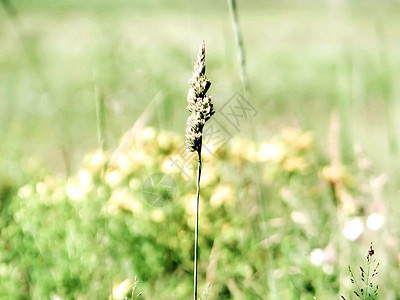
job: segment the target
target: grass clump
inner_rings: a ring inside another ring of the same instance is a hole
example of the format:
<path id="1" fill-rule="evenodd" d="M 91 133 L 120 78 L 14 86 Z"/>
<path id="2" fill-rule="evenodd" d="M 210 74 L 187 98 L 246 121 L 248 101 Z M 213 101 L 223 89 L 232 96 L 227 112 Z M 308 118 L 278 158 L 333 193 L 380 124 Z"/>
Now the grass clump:
<path id="1" fill-rule="evenodd" d="M 374 258 L 375 251 L 371 242 L 371 244 L 366 257 L 366 269 L 360 266 L 360 278 L 362 282 L 361 287 L 357 282 L 349 264 L 349 268 L 350 278 L 352 284 L 356 285 L 356 290 L 353 291 L 356 296 L 360 299 L 365 300 L 370 300 L 377 299 L 378 293 L 378 285 L 374 285 L 372 281 L 374 277 L 378 274 L 379 263 L 375 264 L 376 260 Z M 345 296 L 341 296 L 342 299 L 346 300 Z"/>

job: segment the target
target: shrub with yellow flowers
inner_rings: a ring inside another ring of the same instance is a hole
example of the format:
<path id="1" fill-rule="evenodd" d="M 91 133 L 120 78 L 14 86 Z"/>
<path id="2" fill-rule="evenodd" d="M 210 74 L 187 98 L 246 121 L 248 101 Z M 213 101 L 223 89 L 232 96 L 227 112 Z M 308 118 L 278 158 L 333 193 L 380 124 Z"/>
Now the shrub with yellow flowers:
<path id="1" fill-rule="evenodd" d="M 144 292 L 141 297 L 151 299 L 181 299 L 190 297 L 193 267 L 193 239 L 195 220 L 195 197 L 191 180 L 196 160 L 186 156 L 184 140 L 175 134 L 146 128 L 134 134 L 114 153 L 93 152 L 84 157 L 81 169 L 72 177 L 46 175 L 39 178 L 34 177 L 16 192 L 4 215 L 8 219 L 2 221 L 0 251 L 2 257 L 0 265 L 0 288 L 10 300 L 25 297 L 38 299 L 44 296 L 54 299 L 105 299 L 113 294 L 112 287 L 124 283 L 122 291 L 129 293 L 128 285 L 136 275 Z M 286 130 L 279 135 L 258 145 L 237 139 L 210 154 L 205 154 L 201 197 L 199 282 L 206 286 L 209 282 L 208 295 L 217 299 L 249 299 L 264 298 L 272 287 L 267 283 L 269 276 L 275 276 L 279 286 L 288 282 L 307 294 L 307 281 L 315 277 L 315 270 L 310 271 L 308 262 L 300 259 L 318 245 L 328 245 L 332 239 L 331 230 L 332 215 L 330 201 L 330 187 L 323 179 L 333 176 L 314 146 L 311 133 L 297 130 Z M 321 269 L 319 281 L 330 282 L 336 279 L 330 274 L 325 274 Z M 296 251 L 288 250 L 301 245 Z"/>

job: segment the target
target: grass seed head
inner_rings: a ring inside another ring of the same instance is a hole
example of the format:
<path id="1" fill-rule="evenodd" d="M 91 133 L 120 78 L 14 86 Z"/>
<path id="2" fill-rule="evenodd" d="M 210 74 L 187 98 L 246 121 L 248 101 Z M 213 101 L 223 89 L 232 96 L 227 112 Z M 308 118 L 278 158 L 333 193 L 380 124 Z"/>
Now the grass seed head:
<path id="1" fill-rule="evenodd" d="M 205 63 L 205 45 L 204 41 L 200 45 L 200 47 L 198 55 L 194 65 L 194 71 L 192 77 L 189 81 L 190 88 L 187 97 L 189 113 L 191 113 L 187 120 L 186 126 L 187 150 L 191 152 L 196 151 L 200 153 L 202 141 L 202 132 L 206 121 L 208 121 L 215 112 L 212 104 L 211 97 L 205 96 L 211 84 L 205 75 L 206 66 Z"/>

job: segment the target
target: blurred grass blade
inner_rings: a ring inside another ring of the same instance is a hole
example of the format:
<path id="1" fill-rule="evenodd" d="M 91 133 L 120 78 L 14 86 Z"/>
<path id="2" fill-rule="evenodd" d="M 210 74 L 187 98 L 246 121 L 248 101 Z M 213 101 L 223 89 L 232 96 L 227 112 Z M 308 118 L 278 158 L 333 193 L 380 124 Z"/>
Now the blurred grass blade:
<path id="1" fill-rule="evenodd" d="M 238 53 L 238 57 L 240 68 L 240 76 L 241 80 L 246 96 L 248 95 L 249 91 L 249 84 L 246 67 L 246 63 L 242 36 L 240 30 L 237 10 L 236 1 L 234 0 L 228 0 L 228 4 L 231 18 L 233 32 L 235 37 L 236 44 Z"/>
<path id="2" fill-rule="evenodd" d="M 382 23 L 376 23 L 375 28 L 377 39 L 377 44 L 379 51 L 379 57 L 381 65 L 381 77 L 380 75 L 381 90 L 384 101 L 387 124 L 387 136 L 390 155 L 392 156 L 392 159 L 397 156 L 399 150 L 398 147 L 397 128 L 396 128 L 394 112 L 395 112 L 396 106 L 393 95 L 393 84 L 392 80 L 393 76 L 391 66 L 390 57 L 388 52 L 387 39 L 386 41 L 385 31 Z"/>

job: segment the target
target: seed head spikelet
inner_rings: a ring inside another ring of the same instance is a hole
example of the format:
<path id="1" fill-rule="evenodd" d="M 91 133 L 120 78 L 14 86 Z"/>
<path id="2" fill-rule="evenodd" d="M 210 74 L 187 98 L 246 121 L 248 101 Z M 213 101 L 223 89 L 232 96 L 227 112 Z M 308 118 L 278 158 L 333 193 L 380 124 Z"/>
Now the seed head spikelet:
<path id="1" fill-rule="evenodd" d="M 205 95 L 212 84 L 205 74 L 206 67 L 205 62 L 205 44 L 203 40 L 200 47 L 194 66 L 194 71 L 192 77 L 188 82 L 190 86 L 187 98 L 188 104 L 187 108 L 191 114 L 188 118 L 186 125 L 186 136 L 187 140 L 186 143 L 188 151 L 192 152 L 196 151 L 200 153 L 202 141 L 203 129 L 206 121 L 208 121 L 215 112 L 212 104 L 211 97 Z"/>

